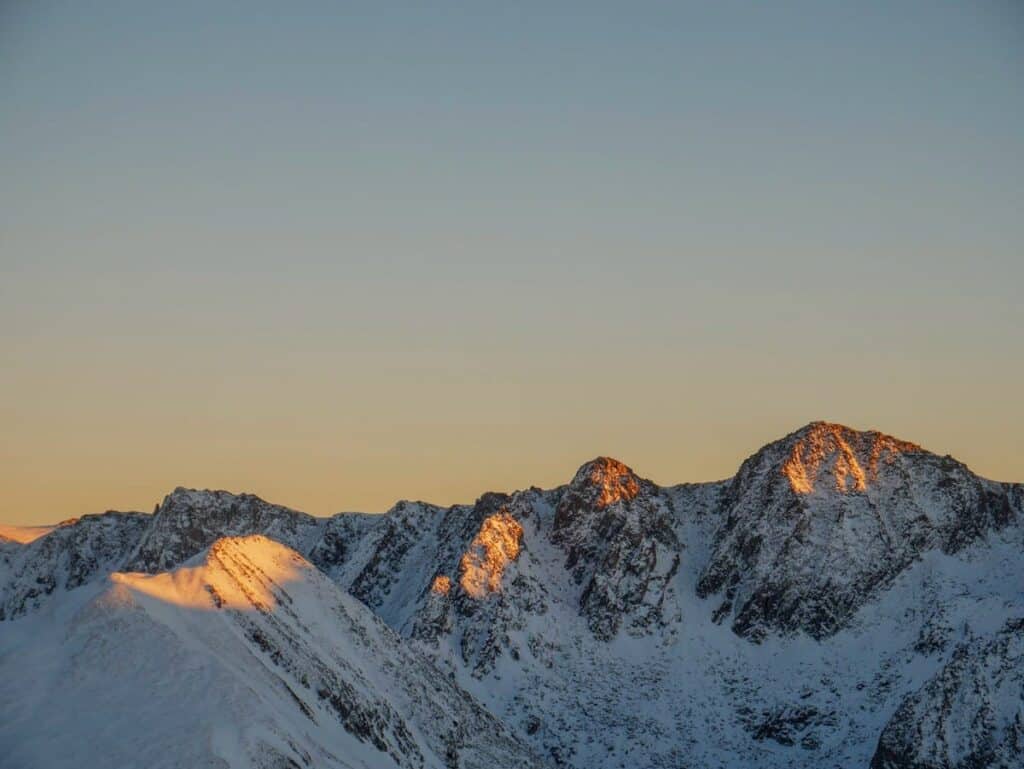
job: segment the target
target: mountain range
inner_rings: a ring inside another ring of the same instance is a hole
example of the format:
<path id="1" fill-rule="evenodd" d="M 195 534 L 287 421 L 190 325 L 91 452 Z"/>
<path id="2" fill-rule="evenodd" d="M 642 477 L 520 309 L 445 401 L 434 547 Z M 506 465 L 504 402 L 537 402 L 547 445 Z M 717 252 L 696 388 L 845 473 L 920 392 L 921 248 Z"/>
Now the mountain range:
<path id="1" fill-rule="evenodd" d="M 544 767 L 828 767 L 876 769 L 975 769 L 1024 765 L 1024 485 L 984 480 L 955 459 L 885 435 L 816 421 L 760 449 L 728 480 L 660 487 L 611 457 L 594 458 L 559 488 L 483 494 L 474 504 L 445 507 L 404 500 L 382 515 L 347 513 L 321 519 L 244 494 L 175 488 L 151 514 L 107 511 L 31 532 L 0 528 L 0 767 Z"/>

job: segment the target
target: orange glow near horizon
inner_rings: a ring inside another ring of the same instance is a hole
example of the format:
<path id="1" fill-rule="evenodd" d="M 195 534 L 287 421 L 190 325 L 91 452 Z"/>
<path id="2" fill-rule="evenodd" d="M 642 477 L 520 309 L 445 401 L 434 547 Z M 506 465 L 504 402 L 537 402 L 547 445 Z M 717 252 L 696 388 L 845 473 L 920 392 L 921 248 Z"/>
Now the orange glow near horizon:
<path id="1" fill-rule="evenodd" d="M 322 517 L 342 511 L 384 512 L 400 499 L 423 500 L 438 504 L 471 503 L 485 491 L 511 491 L 532 486 L 552 488 L 569 482 L 582 463 L 603 451 L 626 461 L 639 475 L 664 485 L 731 478 L 746 457 L 811 420 L 795 415 L 758 426 L 751 422 L 679 424 L 638 417 L 633 425 L 581 419 L 570 424 L 557 419 L 516 428 L 482 420 L 477 426 L 422 424 L 406 431 L 352 429 L 327 412 L 284 428 L 277 418 L 247 422 L 242 414 L 249 406 L 225 404 L 225 419 L 238 426 L 227 432 L 212 422 L 153 423 L 151 415 L 124 423 L 98 424 L 107 414 L 98 410 L 86 421 L 71 418 L 68 429 L 34 430 L 28 422 L 3 437 L 11 445 L 0 464 L 0 524 L 22 525 L 52 524 L 78 515 L 113 510 L 150 512 L 176 486 L 245 492 Z M 982 476 L 1004 481 L 1024 481 L 1024 459 L 1010 423 L 999 429 L 972 424 L 970 431 L 958 432 L 953 425 L 922 424 L 848 419 L 850 426 L 885 429 L 913 438 L 935 454 L 952 454 Z M 870 483 L 870 459 L 859 459 Z"/>
<path id="2" fill-rule="evenodd" d="M 47 534 L 57 526 L 18 526 L 0 525 L 0 540 L 5 539 L 23 544 L 27 544 Z"/>
<path id="3" fill-rule="evenodd" d="M 89 14 L 58 12 L 49 2 L 0 2 L 0 523 L 31 526 L 109 510 L 148 512 L 176 487 L 246 493 L 320 517 L 347 511 L 382 513 L 401 500 L 470 505 L 484 492 L 560 487 L 594 456 L 614 456 L 660 486 L 728 479 L 758 449 L 819 419 L 906 437 L 995 481 L 1024 482 L 1024 215 L 1023 1 L 857 5 L 855 23 L 847 3 L 761 3 L 740 14 L 723 3 L 610 4 L 595 13 L 585 4 L 501 16 L 477 9 L 440 16 L 434 5 L 317 4 L 288 16 L 222 3 L 100 3 Z M 870 460 L 859 451 L 836 481 L 852 492 L 871 481 Z M 812 489 L 816 469 L 792 467 L 796 488 Z"/>

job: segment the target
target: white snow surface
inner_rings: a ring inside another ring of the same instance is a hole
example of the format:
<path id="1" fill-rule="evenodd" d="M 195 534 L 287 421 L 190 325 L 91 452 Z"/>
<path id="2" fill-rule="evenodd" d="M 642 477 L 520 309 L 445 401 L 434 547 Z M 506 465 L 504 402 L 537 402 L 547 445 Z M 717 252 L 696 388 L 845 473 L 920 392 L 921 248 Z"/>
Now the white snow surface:
<path id="1" fill-rule="evenodd" d="M 346 767 L 445 767 L 447 750 L 465 767 L 538 765 L 504 727 L 443 677 L 357 601 L 347 596 L 296 552 L 262 536 L 219 540 L 206 552 L 168 574 L 115 573 L 80 590 L 66 593 L 32 616 L 3 625 L 0 634 L 0 763 L 5 769 L 104 767 Z"/>
<path id="2" fill-rule="evenodd" d="M 153 515 L 90 516 L 27 544 L 0 543 L 0 644 L 0 767 L 126 766 L 185 767 L 354 766 L 564 766 L 578 769 L 718 767 L 854 767 L 976 769 L 972 756 L 998 755 L 999 766 L 1024 766 L 1024 677 L 1005 672 L 1018 664 L 1024 603 L 1024 487 L 982 480 L 956 461 L 880 435 L 817 422 L 759 451 L 728 481 L 661 488 L 606 457 L 586 464 L 567 487 L 482 496 L 475 504 L 448 508 L 403 501 L 382 517 L 348 513 L 321 520 L 244 495 L 177 489 Z M 472 567 L 491 576 L 469 592 L 461 584 L 473 548 Z M 488 549 L 487 534 L 505 535 L 500 548 Z M 947 714 L 934 703 L 956 703 Z"/>
<path id="3" fill-rule="evenodd" d="M 1018 526 L 993 534 L 954 555 L 931 549 L 896 579 L 888 590 L 857 612 L 846 629 L 820 642 L 806 635 L 773 636 L 754 644 L 711 619 L 718 597 L 697 598 L 695 586 L 709 557 L 712 520 L 680 519 L 676 534 L 687 546 L 670 592 L 675 605 L 668 624 L 642 636 L 620 632 L 610 643 L 595 638 L 579 609 L 580 589 L 567 577 L 564 554 L 545 535 L 552 514 L 535 498 L 532 517 L 524 519 L 524 551 L 503 578 L 510 590 L 534 589 L 543 596 L 543 611 L 522 610 L 509 593 L 492 596 L 473 616 L 463 617 L 453 608 L 447 630 L 435 640 L 410 637 L 410 642 L 430 655 L 466 689 L 522 734 L 541 752 L 574 767 L 868 767 L 883 729 L 902 701 L 940 671 L 958 645 L 996 633 L 1007 617 L 1024 616 L 1024 541 Z M 417 613 L 431 611 L 431 597 L 423 594 L 438 563 L 430 555 L 439 545 L 425 534 L 412 550 L 381 609 L 387 622 L 411 637 Z M 462 640 L 479 629 L 483 622 L 500 650 L 492 667 L 479 665 L 471 644 L 468 658 Z"/>

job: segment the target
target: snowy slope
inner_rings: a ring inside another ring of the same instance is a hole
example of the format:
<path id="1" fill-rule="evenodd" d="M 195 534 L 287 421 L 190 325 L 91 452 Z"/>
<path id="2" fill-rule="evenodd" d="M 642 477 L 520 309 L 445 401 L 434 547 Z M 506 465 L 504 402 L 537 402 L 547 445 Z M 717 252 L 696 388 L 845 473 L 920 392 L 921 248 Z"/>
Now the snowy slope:
<path id="1" fill-rule="evenodd" d="M 236 495 L 223 491 L 198 491 L 178 488 L 164 498 L 151 515 L 110 511 L 99 515 L 88 515 L 62 522 L 46 535 L 23 544 L 10 541 L 0 548 L 0 619 L 17 617 L 40 607 L 56 594 L 74 589 L 116 570 L 156 572 L 178 566 L 222 537 L 263 534 L 305 553 L 325 543 L 325 531 L 331 523 L 245 494 Z"/>
<path id="2" fill-rule="evenodd" d="M 940 671 L 957 643 L 975 635 L 988 636 L 1024 606 L 1020 487 L 978 479 L 961 464 L 880 434 L 815 423 L 758 452 L 731 481 L 660 488 L 611 459 L 587 462 L 565 488 L 483 496 L 476 505 L 443 509 L 415 503 L 397 505 L 380 528 L 353 547 L 348 562 L 334 567 L 334 577 L 455 675 L 462 684 L 557 762 L 575 766 L 868 766 L 879 735 L 902 701 Z"/>
<path id="3" fill-rule="evenodd" d="M 297 553 L 267 538 L 219 539 L 208 551 L 172 572 L 153 575 L 121 572 L 78 592 L 64 594 L 36 616 L 6 625 L 0 637 L 0 741 L 3 767 L 347 767 L 539 766 L 509 731 L 414 652 L 358 602 L 346 595 Z"/>
<path id="4" fill-rule="evenodd" d="M 985 767 L 1008 769 L 1020 766 L 1024 750 L 1024 617 L 1008 621 L 993 637 L 973 638 L 959 645 L 948 663 L 918 691 L 907 697 L 883 731 L 871 765 L 873 769 L 922 769 L 939 766 L 966 769 Z"/>
<path id="5" fill-rule="evenodd" d="M 53 594 L 78 588 L 119 568 L 127 555 L 134 547 L 150 522 L 150 518 L 140 513 L 108 513 L 84 516 L 64 522 L 42 537 L 23 544 L 12 544 L 0 551 L 0 619 L 13 618 L 34 610 L 47 603 Z"/>
<path id="6" fill-rule="evenodd" d="M 759 450 L 727 481 L 660 488 L 611 458 L 585 463 L 570 482 L 556 489 L 484 494 L 475 504 L 446 507 L 403 501 L 382 517 L 348 513 L 321 520 L 244 495 L 176 489 L 151 517 L 131 514 L 88 517 L 28 544 L 6 543 L 0 549 L 0 605 L 9 619 L 0 632 L 47 622 L 106 588 L 105 575 L 114 570 L 162 571 L 184 562 L 223 535 L 265 534 L 301 552 L 328 579 L 360 601 L 403 638 L 402 647 L 420 651 L 548 761 L 572 767 L 869 767 L 983 766 L 963 759 L 990 749 L 1006 765 L 1024 765 L 1020 679 L 1012 675 L 1018 650 L 1013 621 L 1024 615 L 1024 486 L 982 480 L 959 462 L 879 433 L 815 422 Z M 944 716 L 939 702 L 959 702 Z M 409 712 L 391 704 L 407 723 Z M 313 622 L 302 610 L 296 622 Z"/>

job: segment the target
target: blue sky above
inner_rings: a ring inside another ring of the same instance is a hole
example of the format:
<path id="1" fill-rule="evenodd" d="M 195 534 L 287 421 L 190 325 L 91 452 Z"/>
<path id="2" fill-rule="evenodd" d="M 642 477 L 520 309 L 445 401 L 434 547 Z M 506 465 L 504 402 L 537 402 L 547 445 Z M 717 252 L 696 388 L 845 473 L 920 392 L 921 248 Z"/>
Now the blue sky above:
<path id="1" fill-rule="evenodd" d="M 989 475 L 1021 474 L 1019 383 L 1024 375 L 1020 289 L 1024 275 L 1024 12 L 1013 2 L 548 4 L 125 3 L 38 2 L 0 9 L 0 339 L 9 374 L 0 406 L 9 426 L 3 457 L 17 491 L 0 517 L 42 517 L 144 501 L 179 483 L 262 488 L 321 513 L 342 506 L 379 509 L 398 496 L 466 497 L 486 488 L 559 479 L 592 454 L 610 453 L 665 481 L 727 474 L 761 441 L 817 417 L 879 427 L 968 459 Z M 138 461 L 139 488 L 121 490 L 117 466 Z M 103 459 L 84 460 L 89 433 L 102 435 Z M 313 470 L 290 467 L 295 444 L 313 456 Z M 179 452 L 192 441 L 204 442 L 189 462 Z M 166 454 L 147 441 L 166 435 Z"/>

